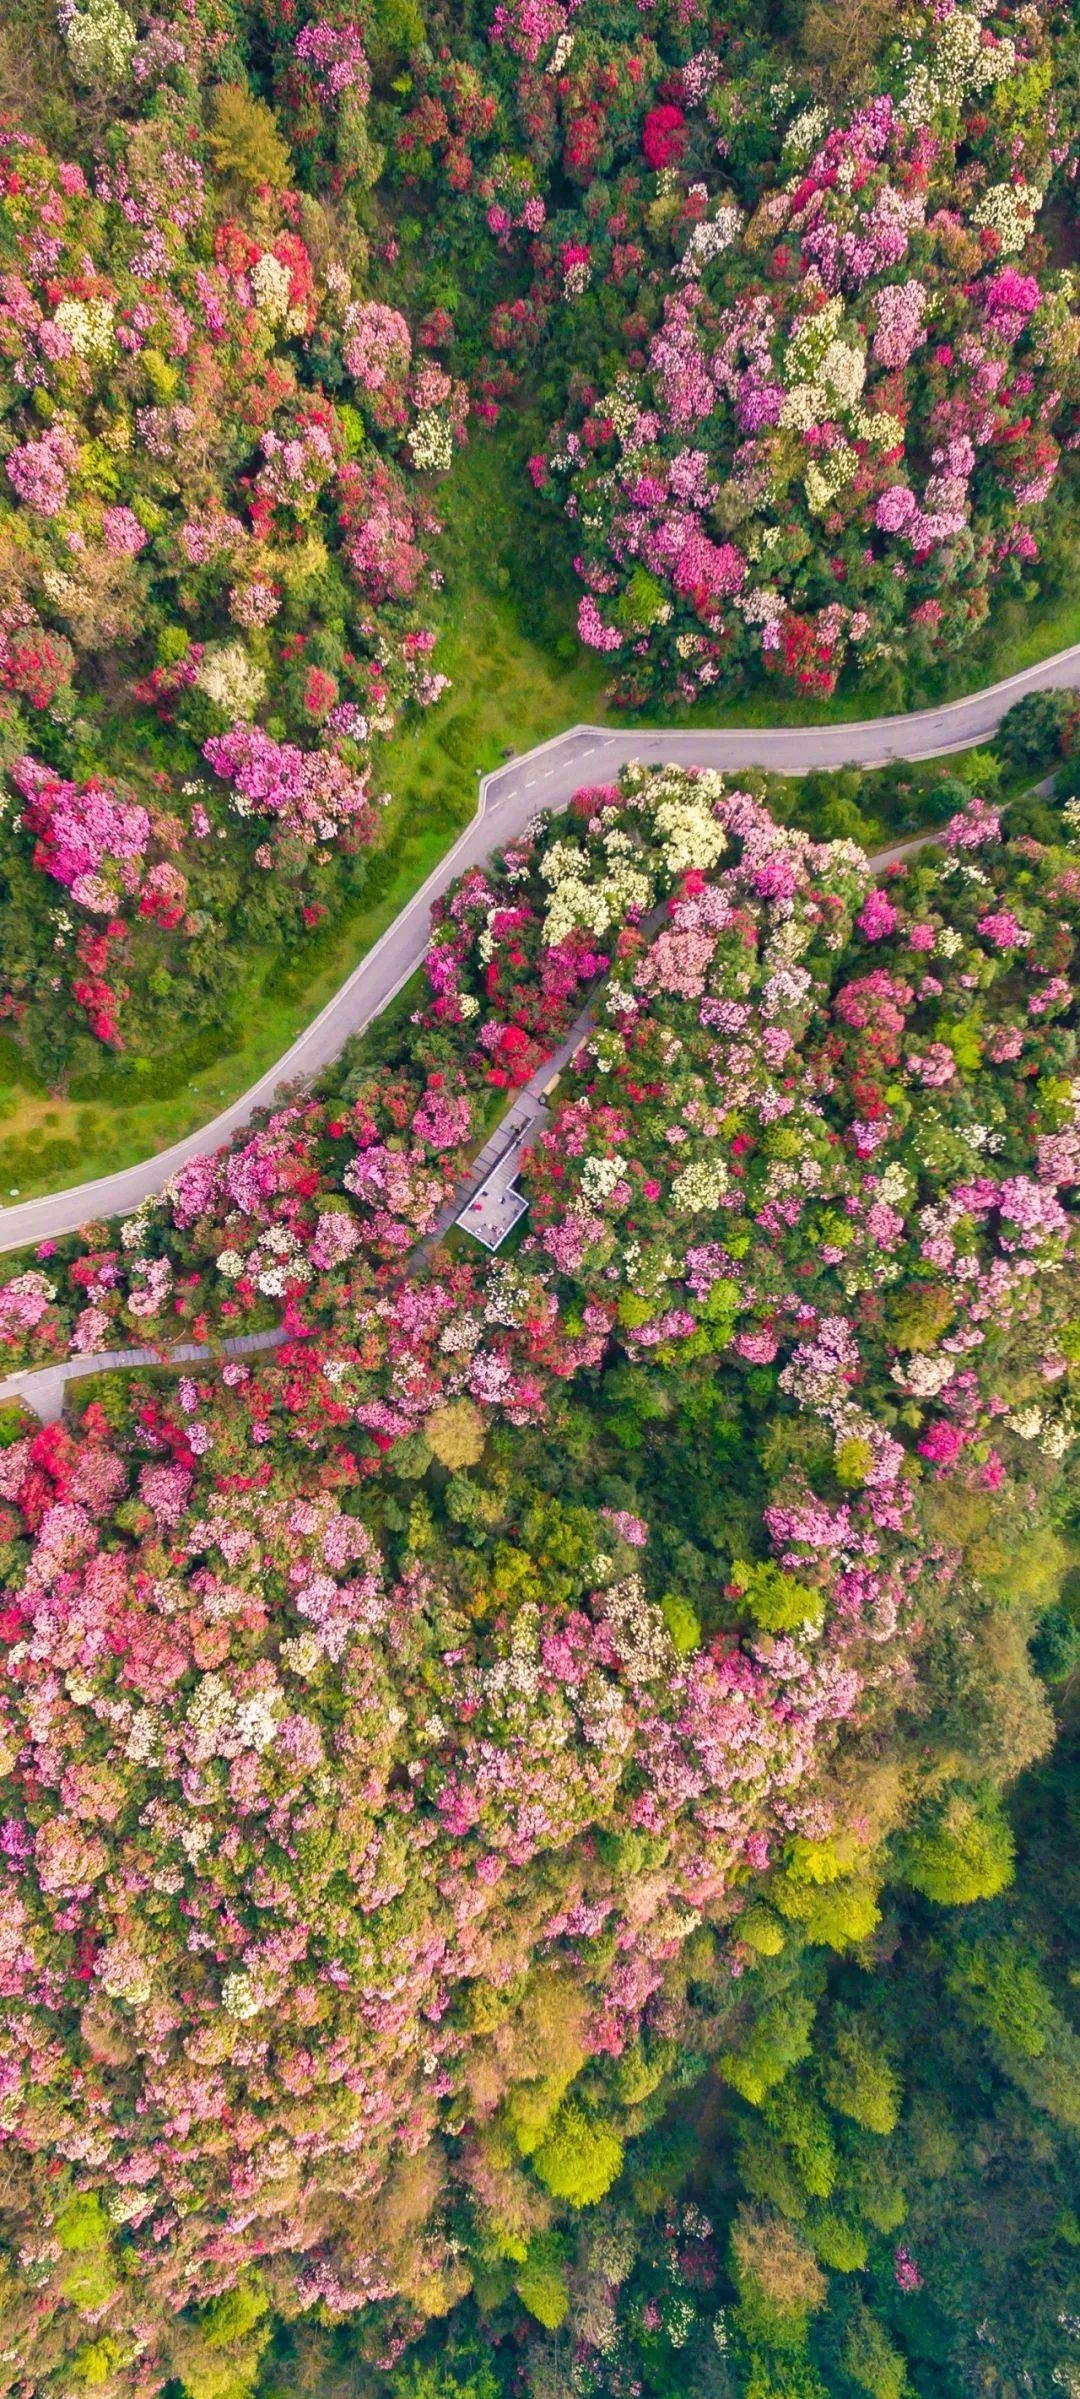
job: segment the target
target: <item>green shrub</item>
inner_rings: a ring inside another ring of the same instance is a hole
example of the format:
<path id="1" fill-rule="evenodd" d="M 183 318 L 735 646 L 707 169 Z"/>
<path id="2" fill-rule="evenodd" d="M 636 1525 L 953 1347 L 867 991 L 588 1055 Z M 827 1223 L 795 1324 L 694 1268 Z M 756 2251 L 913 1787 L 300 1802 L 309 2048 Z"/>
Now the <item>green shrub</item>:
<path id="1" fill-rule="evenodd" d="M 290 155 L 271 110 L 260 100 L 237 85 L 221 85 L 213 96 L 209 141 L 219 174 L 254 190 L 265 183 L 275 190 L 285 190 L 291 179 Z"/>
<path id="2" fill-rule="evenodd" d="M 561 2107 L 551 2130 L 534 2154 L 535 2169 L 553 2196 L 576 2208 L 592 2205 L 602 2198 L 622 2169 L 624 2147 L 616 2134 L 593 2119 L 577 2104 L 569 2101 Z"/>
<path id="3" fill-rule="evenodd" d="M 899 1845 L 899 1862 L 903 1878 L 924 1896 L 941 1905 L 966 1905 L 998 1895 L 1012 1879 L 1014 1856 L 1013 1838 L 998 1793 L 988 1788 L 978 1791 L 956 1788 L 947 1800 L 926 1814 Z"/>
<path id="4" fill-rule="evenodd" d="M 547 2330 L 554 2331 L 562 2324 L 568 2311 L 569 2297 L 564 2276 L 559 2265 L 551 2255 L 540 2252 L 528 2255 L 515 2277 L 515 2288 L 522 2303 L 533 2317 Z"/>
<path id="5" fill-rule="evenodd" d="M 773 1633 L 792 1631 L 804 1624 L 820 1621 L 825 1606 L 819 1592 L 769 1562 L 752 1562 L 736 1559 L 732 1566 L 730 1579 L 736 1588 L 740 1603 L 764 1630 Z"/>

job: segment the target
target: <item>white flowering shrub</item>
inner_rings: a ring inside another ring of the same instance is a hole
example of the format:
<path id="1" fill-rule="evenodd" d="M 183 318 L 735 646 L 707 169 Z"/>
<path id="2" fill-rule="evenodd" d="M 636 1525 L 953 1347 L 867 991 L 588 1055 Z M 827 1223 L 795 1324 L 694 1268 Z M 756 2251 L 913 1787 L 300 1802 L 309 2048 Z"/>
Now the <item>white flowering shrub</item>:
<path id="1" fill-rule="evenodd" d="M 252 721 L 265 695 L 267 677 L 250 655 L 242 642 L 234 641 L 207 649 L 196 671 L 195 683 L 231 723 Z"/>
<path id="2" fill-rule="evenodd" d="M 102 92 L 118 90 L 128 79 L 137 38 L 134 21 L 114 0 L 91 0 L 87 7 L 65 6 L 61 12 L 61 27 L 72 72 L 77 81 Z"/>
<path id="3" fill-rule="evenodd" d="M 408 436 L 408 444 L 414 466 L 421 472 L 446 472 L 453 460 L 453 435 L 447 418 L 438 411 L 428 411 L 418 417 Z"/>

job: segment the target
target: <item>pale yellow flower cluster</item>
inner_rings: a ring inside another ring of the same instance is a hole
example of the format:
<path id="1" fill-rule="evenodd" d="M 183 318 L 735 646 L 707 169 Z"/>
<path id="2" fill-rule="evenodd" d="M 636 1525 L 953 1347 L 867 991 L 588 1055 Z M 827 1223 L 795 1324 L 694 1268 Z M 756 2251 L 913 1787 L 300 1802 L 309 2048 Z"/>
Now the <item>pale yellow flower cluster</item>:
<path id="1" fill-rule="evenodd" d="M 239 640 L 209 647 L 205 652 L 195 673 L 195 683 L 232 724 L 238 721 L 251 722 L 266 693 L 266 677 L 264 671 L 250 656 L 244 644 Z"/>
<path id="2" fill-rule="evenodd" d="M 674 1179 L 670 1193 L 672 1204 L 679 1213 L 705 1213 L 717 1208 L 729 1188 L 729 1178 L 724 1162 L 703 1160 L 689 1162 Z"/>
<path id="3" fill-rule="evenodd" d="M 912 63 L 898 103 L 901 114 L 913 125 L 930 124 L 942 108 L 958 109 L 965 100 L 984 92 L 1013 73 L 1016 63 L 1016 47 L 1007 37 L 993 44 L 986 42 L 978 13 L 956 10 L 939 25 L 933 61 Z"/>
<path id="4" fill-rule="evenodd" d="M 419 416 L 408 436 L 408 443 L 414 466 L 420 472 L 446 472 L 453 461 L 453 436 L 448 420 L 435 409 Z"/>
<path id="5" fill-rule="evenodd" d="M 127 81 L 137 40 L 136 27 L 131 17 L 113 0 L 89 0 L 89 5 L 75 10 L 65 21 L 63 28 L 70 66 L 76 81 L 101 91 L 114 90 Z"/>
<path id="6" fill-rule="evenodd" d="M 251 270 L 250 279 L 258 314 L 268 328 L 279 329 L 290 335 L 301 333 L 306 329 L 307 318 L 304 310 L 293 308 L 290 303 L 291 284 L 288 268 L 271 252 L 264 252 Z"/>
<path id="7" fill-rule="evenodd" d="M 66 337 L 76 355 L 87 361 L 100 360 L 110 355 L 115 347 L 113 304 L 103 298 L 95 297 L 88 300 L 64 299 L 56 307 L 53 321 Z"/>
<path id="8" fill-rule="evenodd" d="M 981 228 L 993 232 L 998 238 L 1002 255 L 1016 254 L 1024 248 L 1031 234 L 1043 198 L 1037 187 L 1019 181 L 990 187 L 974 209 L 974 223 Z"/>

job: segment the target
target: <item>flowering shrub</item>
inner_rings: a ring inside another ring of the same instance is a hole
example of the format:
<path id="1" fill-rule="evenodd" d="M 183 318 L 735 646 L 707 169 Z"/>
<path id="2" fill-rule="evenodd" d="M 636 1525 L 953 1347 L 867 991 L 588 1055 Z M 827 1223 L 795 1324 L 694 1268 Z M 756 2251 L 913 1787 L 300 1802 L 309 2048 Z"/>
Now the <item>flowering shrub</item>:
<path id="1" fill-rule="evenodd" d="M 894 2397 L 921 2374 L 1066 2385 L 1068 2172 L 1036 2203 L 983 2165 L 1018 2148 L 1044 2168 L 1076 2078 L 1067 2022 L 1024 1958 L 954 1930 L 1001 1901 L 1014 1850 L 998 1792 L 1049 1747 L 1053 1722 L 1031 1660 L 1061 1642 L 1079 1358 L 1076 810 L 1006 818 L 975 800 L 921 856 L 876 880 L 861 850 L 776 823 L 760 780 L 630 768 L 461 879 L 436 910 L 416 1005 L 133 1214 L 10 1261 L 0 1299 L 4 1367 L 262 1328 L 277 1346 L 182 1372 L 102 1375 L 75 1423 L 0 1406 L 0 2095 L 5 2143 L 3 2355 L 18 2399 L 370 2388 L 395 2399 L 823 2398 L 825 2380 Z M 378 827 L 379 745 L 409 706 L 435 703 L 433 517 L 419 477 L 446 467 L 474 404 L 493 421 L 524 369 L 546 415 L 533 470 L 572 528 L 584 640 L 611 658 L 625 699 L 685 699 L 758 663 L 828 692 L 842 668 L 943 655 L 1052 549 L 1075 426 L 1075 307 L 1057 204 L 1070 179 L 1065 12 L 923 9 L 813 88 L 757 18 L 588 0 L 501 0 L 467 26 L 400 7 L 204 6 L 155 17 L 96 0 L 61 9 L 69 157 L 8 125 L 0 158 L 0 733 L 3 1013 L 52 1074 L 80 1055 L 72 1030 L 143 1051 L 220 1013 L 234 954 L 299 937 L 359 885 Z M 439 1237 L 495 1110 L 574 1046 L 521 1173 L 529 1210 L 511 1251 L 471 1261 Z M 1015 2277 L 1025 2238 L 1052 2332 L 1007 2354 L 992 2299 L 958 2310 L 948 2234 L 923 2199 L 973 2156 L 953 2235 Z M 947 2132 L 926 1993 L 992 2042 Z M 848 39 L 840 12 L 807 11 L 803 41 Z M 1012 2076 L 999 2117 L 979 2120 L 994 2075 Z"/>
<path id="2" fill-rule="evenodd" d="M 258 105 L 237 91 L 205 132 L 178 116 L 174 74 L 217 81 L 217 45 L 195 21 L 146 72 L 166 113 L 123 118 L 110 144 L 77 162 L 10 135 L 0 161 L 0 520 L 7 567 L 0 637 L 0 756 L 24 801 L 3 809 L 2 868 L 17 896 L 0 943 L 0 992 L 51 1075 L 68 1062 L 80 1020 L 111 1045 L 150 1049 L 217 1015 L 256 923 L 261 944 L 286 938 L 357 886 L 356 853 L 378 830 L 369 799 L 373 750 L 411 703 L 433 699 L 424 604 L 435 521 L 416 487 L 414 459 L 442 468 L 464 427 L 463 389 L 428 359 L 410 381 L 410 329 L 395 308 L 354 296 L 355 255 L 320 235 L 317 264 L 280 137 L 265 153 L 268 179 L 245 183 L 245 147 L 266 136 Z M 360 124 L 370 88 L 356 26 L 310 23 L 296 34 L 294 64 Z M 64 32 L 76 71 L 104 89 L 121 64 L 113 20 L 68 12 Z M 142 908 L 135 860 L 164 850 L 186 882 L 186 905 Z M 110 916 L 125 937 L 123 986 L 101 965 L 83 974 L 87 916 Z M 50 914 L 34 870 L 66 883 L 69 907 Z M 256 912 L 245 903 L 251 866 L 275 869 Z M 55 828 L 85 819 L 78 845 Z M 223 779 L 200 776 L 200 752 Z"/>
<path id="3" fill-rule="evenodd" d="M 927 656 L 959 646 L 980 622 L 1005 562 L 1038 556 L 1038 518 L 1074 429 L 1075 361 L 1068 277 L 1018 270 L 1011 255 L 1029 251 L 1043 188 L 1032 186 L 1029 213 L 1017 213 L 1022 185 L 996 184 L 990 154 L 958 206 L 954 149 L 965 125 L 1021 64 L 1011 36 L 987 35 L 967 47 L 945 120 L 935 61 L 975 19 L 952 14 L 906 53 L 898 84 L 819 139 L 793 119 L 783 142 L 785 171 L 745 224 L 723 190 L 694 208 L 647 352 L 603 391 L 589 391 L 537 466 L 584 530 L 577 568 L 587 587 L 578 622 L 583 640 L 617 660 L 619 690 L 638 704 L 651 695 L 685 699 L 756 660 L 813 690 L 830 693 L 844 664 L 880 671 L 905 653 L 912 621 Z M 666 108 L 645 121 L 646 158 L 663 171 L 685 138 L 679 110 Z"/>
<path id="4" fill-rule="evenodd" d="M 866 1942 L 877 1920 L 883 1835 L 941 1781 L 932 1741 L 879 1821 L 852 1797 L 900 1709 L 919 1713 L 968 1614 L 1011 1604 L 1010 1550 L 1036 1533 L 1073 1438 L 1076 1275 L 1067 1203 L 1080 1175 L 1072 999 L 1080 878 L 1069 852 L 1003 844 L 994 814 L 975 807 L 881 889 L 853 845 L 816 845 L 713 776 L 629 769 L 453 893 L 432 933 L 429 1002 L 379 1069 L 357 1061 L 333 1098 L 288 1107 L 229 1154 L 194 1162 L 115 1238 L 44 1259 L 8 1284 L 0 1310 L 9 1339 L 49 1344 L 78 1295 L 77 1347 L 205 1305 L 207 1283 L 285 1312 L 278 1358 L 95 1399 L 79 1432 L 20 1430 L 1 1452 L 9 1715 L 8 2112 L 26 2293 L 8 2333 L 37 2382 L 105 2336 L 120 2389 L 198 2375 L 220 2295 L 258 2271 L 277 2307 L 370 2322 L 373 2357 L 450 2303 L 506 2224 L 545 2322 L 542 2235 L 553 2203 L 595 2203 L 618 2171 L 650 2057 L 660 2086 L 691 1976 L 725 1989 L 756 1971 L 773 1921 L 834 1950 Z M 538 1047 L 549 973 L 554 1037 L 606 959 L 602 1005 L 553 1122 L 526 1166 L 532 1223 L 516 1260 L 400 1263 L 441 1206 L 509 1022 Z M 980 1717 L 980 1768 L 1015 1772 L 1049 1737 L 1024 1653 L 1012 1696 Z M 62 2266 L 64 2209 L 104 2193 L 90 2321 Z M 732 2086 L 751 2100 L 769 2086 L 765 2031 L 739 2043 L 724 1998 L 712 2021 Z M 419 2207 L 399 2204 L 419 2150 L 442 2162 Z M 447 2233 L 440 2178 L 468 2203 L 467 2245 Z M 927 1057 L 952 1060 L 947 1118 Z M 962 1868 L 976 1889 L 993 1865 L 985 1842 Z M 596 1398 L 582 1466 L 581 1376 Z M 680 1429 L 644 1439 L 655 1411 Z M 956 1878 L 939 1838 L 932 1874 Z"/>
<path id="5" fill-rule="evenodd" d="M 826 695 L 846 668 L 892 693 L 978 636 L 993 599 L 1057 592 L 1071 547 L 1063 527 L 1076 439 L 1075 272 L 1058 265 L 1057 206 L 1076 173 L 1072 126 L 1053 89 L 1073 51 L 1060 11 L 918 10 L 900 39 L 871 11 L 859 75 L 835 74 L 826 107 L 797 59 L 783 68 L 754 8 L 722 24 L 584 0 L 575 8 L 496 9 L 484 59 L 424 62 L 395 141 L 398 172 L 437 200 L 439 269 L 468 252 L 471 287 L 456 328 L 473 366 L 480 415 L 495 418 L 546 334 L 545 427 L 531 473 L 569 520 L 583 643 L 611 660 L 616 694 L 631 705 L 690 700 L 764 670 Z M 474 265 L 487 237 L 488 271 L 478 288 Z"/>

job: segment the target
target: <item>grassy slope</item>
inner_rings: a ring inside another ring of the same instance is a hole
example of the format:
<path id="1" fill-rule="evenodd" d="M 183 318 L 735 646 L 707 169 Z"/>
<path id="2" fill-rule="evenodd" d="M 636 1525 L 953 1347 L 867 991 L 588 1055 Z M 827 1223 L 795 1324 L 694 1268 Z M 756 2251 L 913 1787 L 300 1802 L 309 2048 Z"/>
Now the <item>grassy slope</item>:
<path id="1" fill-rule="evenodd" d="M 490 454 L 477 449 L 461 460 L 446 497 L 453 528 L 441 548 L 451 600 L 436 662 L 454 686 L 431 715 L 387 745 L 376 771 L 376 786 L 394 793 L 384 819 L 385 849 L 372 879 L 377 895 L 308 946 L 301 967 L 255 957 L 235 1011 L 248 1030 L 243 1046 L 217 1059 L 175 1096 L 155 1097 L 150 1074 L 146 1098 L 114 1108 L 30 1092 L 11 1082 L 0 1093 L 0 1198 L 31 1195 L 118 1168 L 186 1135 L 238 1095 L 290 1044 L 418 886 L 476 808 L 477 768 L 494 766 L 506 746 L 525 747 L 604 707 L 602 665 L 588 657 L 560 666 L 519 628 L 516 607 L 492 554 L 493 533 L 508 501 L 497 497 Z M 49 1156 L 53 1144 L 63 1144 L 64 1155 Z"/>
<path id="2" fill-rule="evenodd" d="M 421 882 L 475 807 L 477 772 L 497 765 L 505 748 L 525 749 L 577 720 L 612 721 L 604 699 L 604 661 L 579 650 L 569 637 L 576 593 L 539 503 L 522 503 L 522 470 L 508 443 L 481 439 L 459 461 L 443 492 L 448 531 L 441 551 L 447 586 L 446 620 L 436 661 L 454 686 L 431 715 L 387 745 L 375 781 L 394 795 L 385 819 L 385 844 L 364 905 L 314 939 L 295 966 L 254 956 L 236 1012 L 248 1029 L 244 1042 L 195 1076 L 178 1095 L 154 1097 L 152 1073 L 145 1098 L 119 1106 L 77 1103 L 10 1084 L 0 1091 L 0 1201 L 16 1193 L 26 1197 L 107 1172 L 181 1139 L 244 1090 L 289 1045 Z M 788 686 L 769 686 L 757 694 L 696 710 L 678 721 L 702 724 L 823 723 L 875 712 L 865 694 L 802 704 Z M 1022 641 L 996 646 L 992 671 L 999 678 L 1080 638 L 1080 601 L 1072 600 L 1047 619 L 1032 622 Z M 966 679 L 957 671 L 950 697 L 986 680 L 986 666 Z M 537 559 L 533 586 L 520 568 L 525 553 Z"/>

